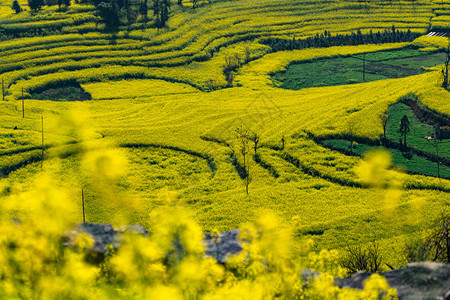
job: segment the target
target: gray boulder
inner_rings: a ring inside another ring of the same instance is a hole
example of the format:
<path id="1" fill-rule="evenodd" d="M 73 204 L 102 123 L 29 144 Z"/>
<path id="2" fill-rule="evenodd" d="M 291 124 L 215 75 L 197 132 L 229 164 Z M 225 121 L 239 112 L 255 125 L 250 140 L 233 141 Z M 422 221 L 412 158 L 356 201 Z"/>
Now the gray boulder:
<path id="1" fill-rule="evenodd" d="M 147 229 L 144 227 L 140 225 L 122 225 L 118 227 L 117 226 L 116 231 L 119 233 L 133 233 L 142 235 L 146 237 L 147 237 L 149 233 Z"/>
<path id="2" fill-rule="evenodd" d="M 72 230 L 66 232 L 64 235 L 65 242 L 62 244 L 65 246 L 74 246 L 74 243 L 79 234 L 84 233 L 91 235 L 94 241 L 94 246 L 89 248 L 90 251 L 99 255 L 103 256 L 108 250 L 106 246 L 111 244 L 115 250 L 120 247 L 123 234 L 129 232 L 139 234 L 146 236 L 148 235 L 148 231 L 143 227 L 139 225 L 133 225 L 121 226 L 116 229 L 113 228 L 111 224 L 89 223 L 79 223 L 81 224 L 76 224 Z"/>
<path id="3" fill-rule="evenodd" d="M 221 232 L 218 239 L 213 239 L 210 233 L 205 234 L 204 241 L 205 251 L 205 255 L 216 259 L 218 263 L 224 263 L 230 255 L 235 255 L 241 252 L 242 248 L 238 239 L 240 232 L 237 228 L 226 232 Z"/>
<path id="4" fill-rule="evenodd" d="M 397 296 L 401 299 L 415 300 L 424 299 L 431 299 L 435 300 L 440 299 L 450 300 L 450 264 L 431 262 L 417 262 L 409 264 L 405 267 L 386 272 L 380 272 L 386 279 L 390 287 L 397 289 Z M 358 272 L 349 278 L 341 279 L 336 279 L 336 284 L 340 287 L 347 287 L 357 289 L 363 289 L 363 283 L 374 273 L 366 272 Z"/>
<path id="5" fill-rule="evenodd" d="M 92 236 L 94 242 L 94 246 L 89 248 L 91 255 L 95 261 L 100 261 L 108 251 L 107 245 L 112 245 L 114 249 L 118 249 L 121 245 L 124 233 L 134 233 L 147 237 L 149 232 L 143 226 L 137 225 L 126 225 L 113 228 L 111 224 L 83 223 L 79 224 L 76 224 L 72 230 L 68 231 L 64 234 L 64 246 L 73 247 L 76 239 L 80 233 L 86 233 Z M 239 243 L 238 238 L 240 231 L 236 229 L 220 233 L 220 238 L 217 240 L 212 238 L 211 234 L 207 233 L 204 237 L 204 244 L 206 249 L 205 254 L 206 256 L 215 258 L 220 263 L 224 263 L 229 255 L 233 255 L 242 251 L 242 248 Z"/>

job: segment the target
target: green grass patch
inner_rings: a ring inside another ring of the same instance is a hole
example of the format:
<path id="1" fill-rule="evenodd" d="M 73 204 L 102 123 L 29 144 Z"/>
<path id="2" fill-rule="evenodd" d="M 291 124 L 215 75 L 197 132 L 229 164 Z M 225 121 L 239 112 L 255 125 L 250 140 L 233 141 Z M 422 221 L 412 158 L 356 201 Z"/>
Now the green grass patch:
<path id="1" fill-rule="evenodd" d="M 78 85 L 69 85 L 69 86 L 50 88 L 41 92 L 31 94 L 31 98 L 36 99 L 43 100 L 66 101 L 77 101 L 92 100 L 91 95 L 85 91 Z"/>
<path id="2" fill-rule="evenodd" d="M 403 116 L 406 115 L 410 122 L 410 131 L 407 135 L 407 139 L 406 140 L 408 145 L 417 149 L 431 153 L 436 155 L 436 150 L 434 141 L 431 141 L 424 138 L 425 136 L 429 136 L 435 132 L 435 130 L 433 126 L 419 122 L 410 108 L 410 107 L 403 103 L 397 102 L 389 107 L 388 112 L 389 118 L 386 130 L 387 138 L 398 142 L 402 137 L 399 131 L 400 121 Z M 444 157 L 450 157 L 450 140 L 444 139 L 438 142 L 438 146 L 439 156 Z"/>
<path id="3" fill-rule="evenodd" d="M 437 176 L 437 164 L 422 157 L 409 153 L 405 153 L 398 150 L 392 149 L 387 149 L 392 155 L 393 161 L 393 165 L 400 168 L 420 174 L 435 176 Z M 339 149 L 350 151 L 350 141 L 339 139 L 330 139 L 323 142 L 325 146 L 327 146 Z M 366 151 L 384 148 L 380 146 L 371 146 L 366 144 L 360 143 L 354 143 L 353 148 L 353 152 L 358 155 L 363 155 Z M 440 177 L 446 178 L 450 178 L 450 168 L 446 166 L 440 165 Z"/>
<path id="4" fill-rule="evenodd" d="M 444 53 L 428 53 L 406 48 L 399 50 L 374 52 L 365 54 L 365 67 L 363 54 L 354 55 L 349 57 L 341 57 L 331 58 L 296 64 L 291 64 L 284 72 L 276 73 L 272 78 L 281 88 L 297 90 L 304 88 L 341 85 L 359 83 L 392 78 L 400 78 L 424 73 L 426 70 L 422 67 L 431 67 L 440 64 L 444 62 Z M 363 76 L 363 69 L 365 69 L 365 76 Z"/>

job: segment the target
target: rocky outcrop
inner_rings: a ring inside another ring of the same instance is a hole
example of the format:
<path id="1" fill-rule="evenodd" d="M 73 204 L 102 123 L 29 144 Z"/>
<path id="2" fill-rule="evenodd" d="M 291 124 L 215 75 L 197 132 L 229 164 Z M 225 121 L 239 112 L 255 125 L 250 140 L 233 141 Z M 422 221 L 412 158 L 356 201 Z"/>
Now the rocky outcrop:
<path id="1" fill-rule="evenodd" d="M 405 267 L 386 272 L 379 273 L 385 277 L 390 287 L 397 289 L 397 296 L 401 299 L 415 300 L 424 299 L 431 299 L 435 300 L 440 299 L 450 300 L 450 264 L 431 262 L 418 262 L 409 264 Z M 362 289 L 364 281 L 370 277 L 373 273 L 365 272 L 358 272 L 349 278 L 343 279 L 336 279 L 336 284 L 340 287 L 345 287 L 357 289 Z"/>
<path id="2" fill-rule="evenodd" d="M 422 262 L 418 263 L 410 263 L 404 268 L 397 269 L 387 272 L 379 273 L 385 277 L 391 288 L 396 288 L 399 299 L 415 300 L 422 299 L 441 299 L 450 300 L 450 264 L 427 262 Z M 121 244 L 121 238 L 125 232 L 131 232 L 145 236 L 148 236 L 148 231 L 143 227 L 138 225 L 122 226 L 114 228 L 109 224 L 101 224 L 86 223 L 82 224 L 78 224 L 71 230 L 65 233 L 65 246 L 74 246 L 74 242 L 80 233 L 88 233 L 94 238 L 94 246 L 90 247 L 91 257 L 94 261 L 100 261 L 108 250 L 107 245 L 112 245 L 116 250 Z M 233 230 L 222 232 L 216 237 L 208 233 L 204 235 L 205 256 L 214 258 L 219 263 L 225 263 L 228 257 L 240 253 L 242 249 L 238 238 L 240 231 L 234 228 Z M 336 286 L 358 289 L 362 289 L 364 282 L 374 273 L 364 272 L 359 272 L 348 278 L 335 280 Z M 301 274 L 307 284 L 306 278 L 319 276 L 319 273 L 308 270 L 303 270 Z"/>
<path id="3" fill-rule="evenodd" d="M 80 224 L 76 224 L 72 230 L 68 231 L 64 234 L 64 246 L 73 247 L 79 234 L 84 233 L 91 235 L 94 241 L 94 245 L 88 248 L 95 260 L 101 260 L 102 258 L 108 250 L 107 245 L 111 245 L 114 249 L 118 249 L 120 247 L 123 234 L 128 232 L 139 234 L 144 236 L 148 236 L 148 232 L 147 229 L 139 225 L 129 225 L 113 228 L 111 224 L 82 223 Z M 216 259 L 220 263 L 224 263 L 229 255 L 233 255 L 239 253 L 242 249 L 238 240 L 239 230 L 235 229 L 218 234 L 218 238 L 213 238 L 210 233 L 205 234 L 204 240 L 205 252 L 205 256 L 212 257 Z"/>
<path id="4" fill-rule="evenodd" d="M 146 236 L 148 235 L 148 231 L 143 226 L 137 225 L 133 225 L 119 226 L 118 228 L 114 229 L 111 224 L 91 223 L 79 223 L 81 224 L 76 224 L 72 230 L 66 232 L 63 237 L 65 241 L 62 245 L 67 246 L 74 246 L 78 235 L 82 233 L 86 233 L 93 237 L 94 245 L 88 248 L 91 252 L 101 257 L 108 251 L 107 245 L 112 245 L 115 250 L 121 245 L 121 235 L 128 232 L 139 234 Z"/>
<path id="5" fill-rule="evenodd" d="M 220 233 L 217 238 L 213 238 L 209 233 L 205 234 L 204 243 L 206 249 L 205 254 L 206 256 L 215 258 L 219 263 L 225 263 L 228 256 L 237 254 L 242 251 L 238 238 L 240 232 L 237 228 L 232 230 Z"/>

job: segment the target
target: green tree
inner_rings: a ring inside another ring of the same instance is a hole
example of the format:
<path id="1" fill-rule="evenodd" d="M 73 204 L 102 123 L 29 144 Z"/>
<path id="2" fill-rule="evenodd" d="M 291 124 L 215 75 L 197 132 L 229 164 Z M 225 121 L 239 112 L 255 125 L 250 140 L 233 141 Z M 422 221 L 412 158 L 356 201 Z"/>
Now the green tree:
<path id="1" fill-rule="evenodd" d="M 117 0 L 110 0 L 108 1 L 101 1 L 97 6 L 98 11 L 100 16 L 105 24 L 110 27 L 118 27 L 120 24 L 119 12 L 120 12 L 118 5 Z"/>
<path id="2" fill-rule="evenodd" d="M 36 11 L 41 9 L 44 4 L 43 0 L 28 0 L 28 5 L 32 11 Z"/>
<path id="3" fill-rule="evenodd" d="M 408 117 L 405 115 L 404 115 L 401 120 L 400 125 L 399 132 L 403 137 L 403 146 L 406 147 L 406 138 L 407 134 L 410 132 L 410 123 Z"/>
<path id="4" fill-rule="evenodd" d="M 17 14 L 23 11 L 23 10 L 18 1 L 16 0 L 15 0 L 12 2 L 12 6 L 11 7 L 15 12 Z"/>
<path id="5" fill-rule="evenodd" d="M 146 24 L 148 20 L 148 0 L 144 0 L 140 2 L 139 12 L 144 18 L 144 23 Z"/>
<path id="6" fill-rule="evenodd" d="M 385 112 L 381 114 L 380 113 L 379 118 L 380 119 L 383 129 L 383 134 L 385 140 L 386 138 L 386 133 L 387 123 L 389 119 L 389 115 Z"/>
<path id="7" fill-rule="evenodd" d="M 71 1 L 69 0 L 59 0 L 57 1 L 58 3 L 59 10 L 61 10 L 61 6 L 64 5 L 66 8 L 70 6 L 71 5 Z"/>
<path id="8" fill-rule="evenodd" d="M 170 4 L 171 6 L 170 0 L 153 0 L 153 8 L 155 19 L 156 25 L 159 29 L 165 26 L 167 21 L 169 18 L 169 14 Z"/>

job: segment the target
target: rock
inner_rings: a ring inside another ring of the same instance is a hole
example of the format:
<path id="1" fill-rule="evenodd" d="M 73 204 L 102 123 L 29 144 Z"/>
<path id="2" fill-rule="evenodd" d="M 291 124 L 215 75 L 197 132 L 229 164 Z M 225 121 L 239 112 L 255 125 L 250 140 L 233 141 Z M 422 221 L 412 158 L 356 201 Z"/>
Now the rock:
<path id="1" fill-rule="evenodd" d="M 205 256 L 214 258 L 220 263 L 225 263 L 229 255 L 235 255 L 241 252 L 242 248 L 239 243 L 238 238 L 240 232 L 237 228 L 232 230 L 220 233 L 218 241 L 214 240 L 209 233 L 205 234 L 204 241 L 205 249 Z"/>
<path id="2" fill-rule="evenodd" d="M 431 262 L 417 262 L 408 264 L 405 268 L 401 268 L 386 272 L 380 272 L 386 279 L 390 287 L 397 289 L 397 296 L 401 299 L 450 299 L 450 264 Z M 369 272 L 358 272 L 349 278 L 343 279 L 336 279 L 336 284 L 340 287 L 346 287 L 358 289 L 362 289 L 364 281 L 373 274 Z"/>
<path id="3" fill-rule="evenodd" d="M 65 241 L 64 246 L 74 246 L 76 239 L 80 233 L 86 233 L 92 236 L 94 242 L 94 246 L 89 248 L 92 253 L 98 255 L 95 259 L 97 261 L 102 259 L 102 258 L 108 250 L 106 246 L 108 245 L 112 245 L 114 249 L 118 249 L 121 244 L 123 234 L 127 232 L 135 233 L 147 237 L 149 233 L 147 229 L 139 225 L 128 225 L 120 226 L 114 229 L 111 224 L 82 223 L 80 224 L 76 224 L 72 230 L 68 231 L 64 234 Z M 242 248 L 239 243 L 238 238 L 240 231 L 236 229 L 220 233 L 219 241 L 213 240 L 211 234 L 205 234 L 204 243 L 206 249 L 205 254 L 206 256 L 215 258 L 220 263 L 224 263 L 229 255 L 234 255 L 241 252 Z"/>
<path id="4" fill-rule="evenodd" d="M 385 277 L 390 287 L 397 289 L 397 296 L 401 299 L 437 299 L 450 300 L 450 264 L 430 262 L 422 262 L 418 263 L 411 263 L 406 266 L 407 267 L 379 273 Z M 148 237 L 148 232 L 143 226 L 135 225 L 121 226 L 115 229 L 109 224 L 103 224 L 85 223 L 76 225 L 73 230 L 66 232 L 64 236 L 66 239 L 65 246 L 73 246 L 77 236 L 81 233 L 88 233 L 94 238 L 94 246 L 90 248 L 91 256 L 89 259 L 98 263 L 102 260 L 105 254 L 108 250 L 106 246 L 111 245 L 116 249 L 120 247 L 121 243 L 121 236 L 128 231 L 134 233 Z M 243 250 L 238 239 L 240 232 L 237 228 L 219 234 L 219 238 L 216 240 L 208 233 L 204 235 L 205 256 L 215 258 L 218 263 L 225 263 L 229 256 L 238 254 Z M 344 287 L 358 289 L 363 289 L 364 281 L 368 279 L 373 273 L 367 272 L 358 272 L 349 278 L 341 279 L 335 279 L 335 284 L 340 287 Z M 319 274 L 310 270 L 303 270 L 301 274 L 304 279 L 304 285 L 308 277 L 316 278 Z"/>
<path id="5" fill-rule="evenodd" d="M 64 236 L 67 239 L 63 246 L 73 246 L 77 237 L 81 233 L 86 233 L 92 236 L 94 242 L 94 246 L 88 249 L 94 252 L 103 255 L 107 252 L 106 245 L 111 245 L 115 248 L 118 246 L 116 242 L 116 238 L 118 233 L 113 228 L 111 224 L 82 223 L 75 225 L 74 229 L 65 233 Z"/>
<path id="6" fill-rule="evenodd" d="M 64 234 L 66 241 L 63 245 L 66 246 L 73 246 L 76 239 L 80 233 L 86 233 L 92 236 L 94 242 L 94 246 L 89 248 L 89 250 L 102 256 L 108 251 L 106 245 L 112 245 L 114 249 L 120 248 L 121 242 L 121 237 L 124 233 L 129 232 L 140 234 L 144 236 L 148 236 L 148 232 L 143 226 L 137 225 L 132 225 L 120 226 L 116 229 L 113 228 L 111 224 L 82 223 L 76 224 L 74 228 Z"/>
<path id="7" fill-rule="evenodd" d="M 139 234 L 144 236 L 147 237 L 149 232 L 148 231 L 146 228 L 140 225 L 123 225 L 118 227 L 117 226 L 116 231 L 119 233 L 126 233 L 126 232 Z"/>
<path id="8" fill-rule="evenodd" d="M 310 280 L 316 280 L 321 275 L 318 271 L 314 271 L 310 269 L 303 269 L 305 270 L 301 270 L 300 273 L 301 274 L 304 287 L 308 285 L 308 282 L 310 282 Z"/>

